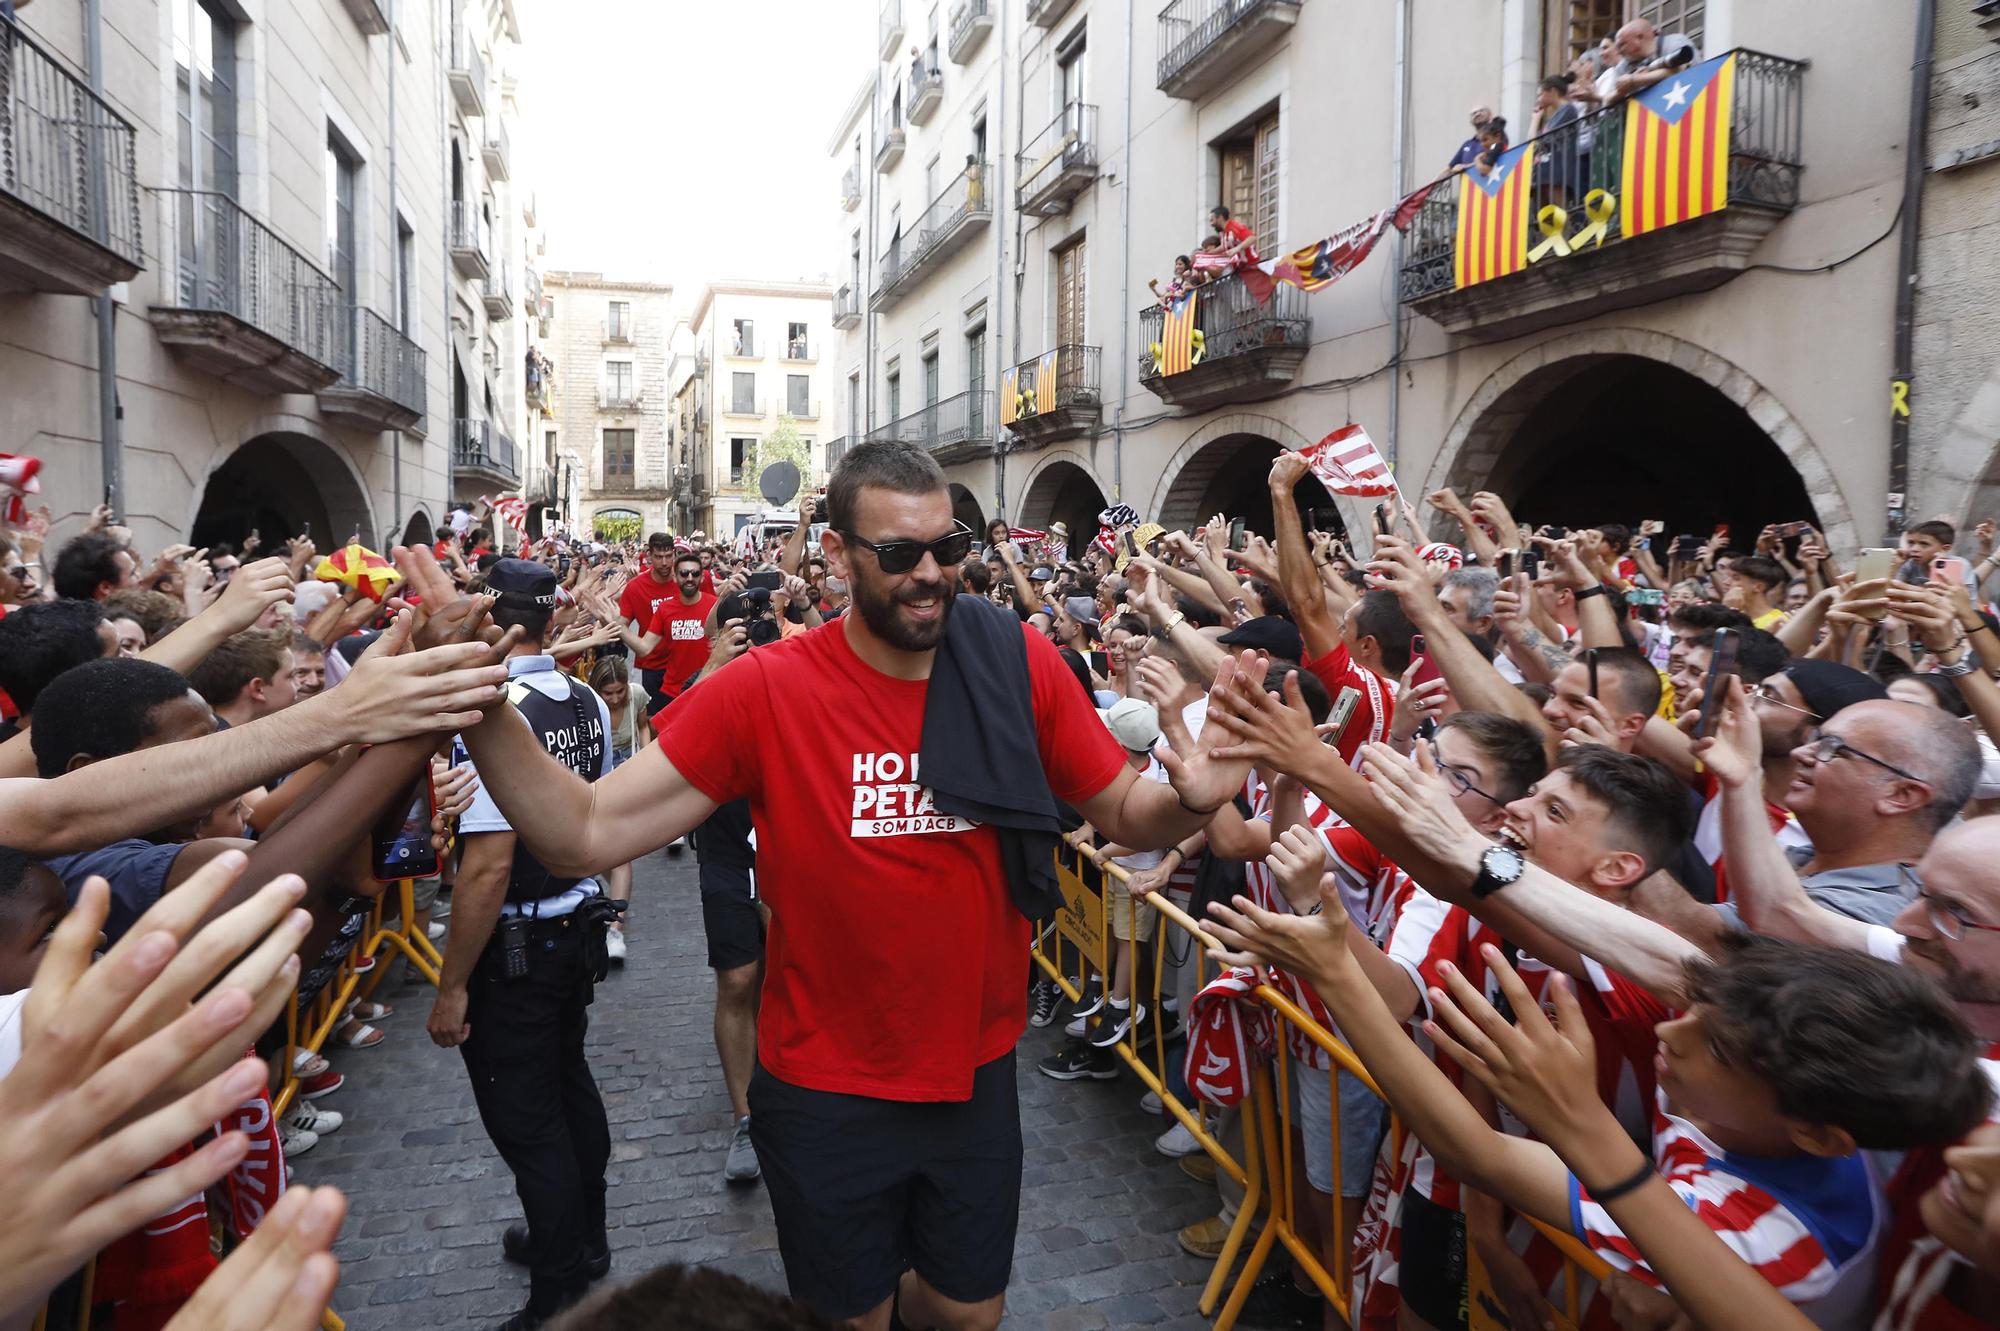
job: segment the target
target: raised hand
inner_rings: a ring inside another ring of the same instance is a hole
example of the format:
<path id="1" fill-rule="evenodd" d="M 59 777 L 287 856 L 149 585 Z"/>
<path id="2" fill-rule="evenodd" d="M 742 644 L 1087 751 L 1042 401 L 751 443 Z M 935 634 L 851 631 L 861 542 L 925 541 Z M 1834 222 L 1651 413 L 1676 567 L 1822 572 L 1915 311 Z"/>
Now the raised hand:
<path id="1" fill-rule="evenodd" d="M 435 757 L 431 761 L 433 781 L 433 797 L 437 814 L 447 821 L 461 815 L 469 809 L 480 786 L 475 769 L 468 765 L 451 766 L 444 759 Z"/>
<path id="2" fill-rule="evenodd" d="M 258 1224 L 251 1237 L 209 1274 L 167 1325 L 166 1331 L 311 1331 L 319 1326 L 338 1277 L 339 1264 L 329 1251 L 346 1214 L 346 1200 L 337 1188 L 311 1188 L 294 1185 L 286 1190 Z"/>
<path id="3" fill-rule="evenodd" d="M 501 699 L 507 670 L 487 644 L 478 641 L 458 642 L 407 654 L 413 613 L 401 610 L 337 689 L 329 689 L 322 695 L 340 714 L 337 738 L 343 742 L 384 743 L 414 735 L 456 731 L 476 724 Z"/>
<path id="4" fill-rule="evenodd" d="M 1371 743 L 1361 748 L 1362 772 L 1369 782 L 1374 796 L 1399 829 L 1421 852 L 1440 862 L 1474 867 L 1489 842 L 1468 820 L 1455 802 L 1451 786 L 1438 771 L 1428 745 L 1419 745 L 1414 760 L 1402 756 L 1387 744 Z"/>
<path id="5" fill-rule="evenodd" d="M 1249 772 L 1249 760 L 1211 748 L 1196 745 L 1195 752 L 1184 758 L 1170 748 L 1161 755 L 1170 779 L 1183 807 L 1196 811 L 1217 809 L 1243 788 Z M 1211 708 L 1216 697 L 1229 695 L 1234 689 L 1233 677 L 1249 673 L 1261 682 L 1263 674 L 1262 658 L 1256 653 L 1245 650 L 1239 657 L 1223 659 L 1211 694 Z"/>
<path id="6" fill-rule="evenodd" d="M 1268 476 L 1269 487 L 1274 494 L 1282 493 L 1288 501 L 1293 489 L 1310 471 L 1310 463 L 1301 453 L 1287 450 L 1279 453 L 1273 461 Z"/>
<path id="7" fill-rule="evenodd" d="M 222 591 L 213 608 L 232 634 L 252 627 L 272 605 L 292 601 L 294 594 L 293 576 L 283 559 L 271 557 L 241 566 Z"/>
<path id="8" fill-rule="evenodd" d="M 1293 824 L 1273 839 L 1266 861 L 1283 895 L 1304 914 L 1317 899 L 1322 875 L 1326 868 L 1325 847 L 1318 834 L 1305 825 Z"/>
<path id="9" fill-rule="evenodd" d="M 1724 693 L 1713 704 L 1723 709 L 1712 737 L 1695 741 L 1691 753 L 1721 785 L 1735 789 L 1760 779 L 1762 748 L 1760 723 L 1740 680 L 1726 676 Z M 1710 704 L 1704 698 L 1703 709 Z"/>
<path id="10" fill-rule="evenodd" d="M 1315 914 L 1283 914 L 1265 910 L 1239 894 L 1228 904 L 1213 902 L 1208 906 L 1209 919 L 1201 921 L 1201 928 L 1220 945 L 1219 959 L 1230 965 L 1246 967 L 1277 966 L 1307 980 L 1315 986 L 1329 988 L 1358 965 L 1349 951 L 1350 919 L 1330 876 L 1321 876 L 1317 891 L 1321 909 Z"/>
<path id="11" fill-rule="evenodd" d="M 1266 771 L 1301 776 L 1322 758 L 1321 744 L 1302 696 L 1295 671 L 1286 676 L 1282 701 L 1263 687 L 1264 667 L 1247 651 L 1231 676 L 1218 673 L 1203 732 L 1204 742 L 1215 756 L 1252 763 Z M 1223 740 L 1221 747 L 1215 747 L 1217 737 Z"/>

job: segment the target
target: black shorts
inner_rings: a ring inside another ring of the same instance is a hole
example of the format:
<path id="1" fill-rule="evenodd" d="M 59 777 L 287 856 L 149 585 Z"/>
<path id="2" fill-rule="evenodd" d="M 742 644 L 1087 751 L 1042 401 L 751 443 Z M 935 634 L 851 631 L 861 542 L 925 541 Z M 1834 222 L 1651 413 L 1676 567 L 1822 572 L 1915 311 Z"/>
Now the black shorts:
<path id="1" fill-rule="evenodd" d="M 1463 1331 L 1467 1326 L 1467 1238 L 1464 1214 L 1433 1203 L 1411 1188 L 1404 1189 L 1398 1281 L 1402 1302 L 1431 1326 L 1442 1331 Z"/>
<path id="2" fill-rule="evenodd" d="M 1006 1292 L 1017 1228 L 1023 1157 L 1014 1056 L 1011 1052 L 976 1069 L 971 1100 L 951 1103 L 906 1103 L 804 1089 L 781 1081 L 759 1064 L 750 1083 L 751 1133 L 774 1212 L 790 1293 L 820 1315 L 837 1320 L 858 1317 L 889 1299 L 908 1268 L 948 1299 L 980 1304 Z"/>
<path id="3" fill-rule="evenodd" d="M 758 963 L 764 956 L 765 927 L 754 897 L 750 870 L 736 866 L 703 862 L 699 867 L 700 892 L 710 968 L 721 972 Z"/>

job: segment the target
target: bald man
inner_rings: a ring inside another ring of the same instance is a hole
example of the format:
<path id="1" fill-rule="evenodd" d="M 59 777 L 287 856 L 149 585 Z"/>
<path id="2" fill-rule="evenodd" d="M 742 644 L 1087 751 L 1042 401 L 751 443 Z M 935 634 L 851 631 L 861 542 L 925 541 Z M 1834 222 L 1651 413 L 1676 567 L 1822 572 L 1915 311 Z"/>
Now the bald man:
<path id="1" fill-rule="evenodd" d="M 1700 59 L 1700 53 L 1694 42 L 1682 34 L 1661 34 L 1649 19 L 1636 19 L 1620 29 L 1615 40 L 1615 47 L 1621 59 L 1616 68 L 1615 98 L 1622 99 L 1640 93 Z"/>

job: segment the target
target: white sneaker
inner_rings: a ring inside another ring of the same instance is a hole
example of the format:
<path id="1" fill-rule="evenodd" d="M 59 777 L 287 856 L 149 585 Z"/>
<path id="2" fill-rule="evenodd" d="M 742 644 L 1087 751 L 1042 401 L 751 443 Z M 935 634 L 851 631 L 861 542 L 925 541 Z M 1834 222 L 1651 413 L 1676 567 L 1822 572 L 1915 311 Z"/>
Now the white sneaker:
<path id="1" fill-rule="evenodd" d="M 446 926 L 433 920 L 427 926 L 427 936 L 434 943 L 443 940 L 446 934 Z"/>
<path id="2" fill-rule="evenodd" d="M 622 929 L 613 926 L 606 933 L 606 951 L 610 961 L 621 965 L 625 962 L 627 954 L 627 945 Z"/>
<path id="3" fill-rule="evenodd" d="M 1201 1152 L 1204 1148 L 1184 1124 L 1176 1121 L 1170 1129 L 1156 1140 L 1155 1147 L 1162 1155 L 1178 1159 Z"/>
<path id="4" fill-rule="evenodd" d="M 284 1158 L 290 1160 L 309 1151 L 317 1145 L 319 1138 L 314 1132 L 283 1127 L 281 1131 L 281 1145 Z"/>
<path id="5" fill-rule="evenodd" d="M 1149 1091 L 1141 1098 L 1140 1107 L 1143 1112 L 1149 1115 L 1157 1116 L 1163 1113 L 1163 1104 L 1157 1092 Z"/>
<path id="6" fill-rule="evenodd" d="M 300 1101 L 285 1115 L 284 1124 L 286 1128 L 317 1139 L 339 1129 L 344 1122 L 344 1116 L 336 1111 L 319 1108 L 312 1104 Z"/>

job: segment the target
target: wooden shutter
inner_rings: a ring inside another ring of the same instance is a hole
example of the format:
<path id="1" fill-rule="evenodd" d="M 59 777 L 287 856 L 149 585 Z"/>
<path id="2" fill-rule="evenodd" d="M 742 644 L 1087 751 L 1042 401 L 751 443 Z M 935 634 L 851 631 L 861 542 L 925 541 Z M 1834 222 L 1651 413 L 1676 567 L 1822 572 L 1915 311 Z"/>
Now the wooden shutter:
<path id="1" fill-rule="evenodd" d="M 1079 345 L 1085 342 L 1086 263 L 1085 240 L 1079 239 L 1057 252 L 1056 329 L 1056 345 Z"/>
<path id="2" fill-rule="evenodd" d="M 1256 165 L 1254 205 L 1250 210 L 1240 214 L 1251 226 L 1257 237 L 1255 244 L 1260 253 L 1276 253 L 1280 239 L 1277 233 L 1279 214 L 1279 118 L 1274 114 L 1258 125 L 1254 142 L 1254 158 Z"/>

